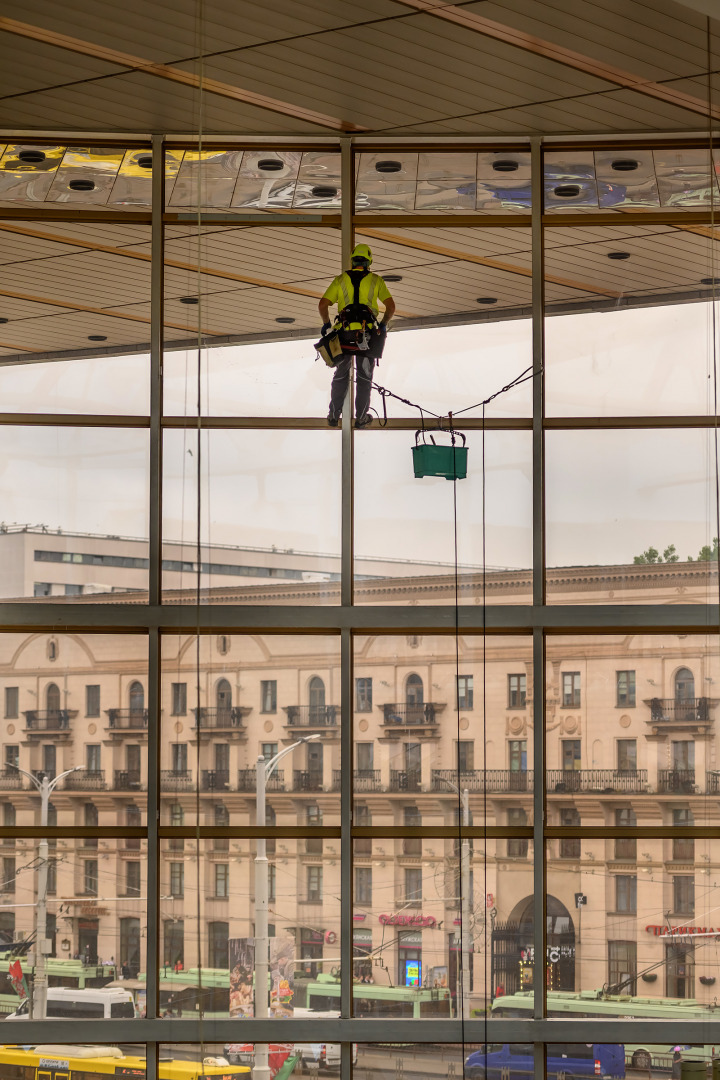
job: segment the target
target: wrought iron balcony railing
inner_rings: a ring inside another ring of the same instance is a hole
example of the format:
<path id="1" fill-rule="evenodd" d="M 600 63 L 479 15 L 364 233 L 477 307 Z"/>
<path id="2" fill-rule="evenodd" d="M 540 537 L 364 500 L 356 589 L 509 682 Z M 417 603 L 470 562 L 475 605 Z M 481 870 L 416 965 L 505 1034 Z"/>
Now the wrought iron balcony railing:
<path id="1" fill-rule="evenodd" d="M 230 775 L 229 770 L 202 770 L 201 777 L 201 789 L 205 791 L 214 791 L 229 790 L 230 786 Z"/>
<path id="2" fill-rule="evenodd" d="M 649 700 L 651 715 L 651 722 L 707 723 L 710 721 L 709 710 L 717 703 L 713 700 L 705 697 L 678 699 L 667 699 L 653 698 Z"/>
<path id="3" fill-rule="evenodd" d="M 421 774 L 419 770 L 391 770 L 389 790 L 400 792 L 419 792 L 421 789 Z"/>
<path id="4" fill-rule="evenodd" d="M 254 769 L 242 769 L 238 771 L 238 792 L 256 792 L 257 771 Z M 266 782 L 266 792 L 281 792 L 285 790 L 283 770 L 274 770 L 270 777 Z"/>
<path id="5" fill-rule="evenodd" d="M 23 786 L 23 779 L 22 774 L 17 770 L 10 767 L 0 771 L 0 790 L 21 790 Z"/>
<path id="6" fill-rule="evenodd" d="M 339 707 L 335 705 L 316 706 L 308 705 L 294 705 L 283 707 L 287 717 L 287 726 L 312 728 L 333 727 L 338 726 L 340 713 Z"/>
<path id="7" fill-rule="evenodd" d="M 695 778 L 696 774 L 694 769 L 669 769 L 658 771 L 658 792 L 663 793 L 695 793 Z"/>
<path id="8" fill-rule="evenodd" d="M 243 718 L 252 710 L 248 707 L 203 707 L 193 710 L 195 718 L 195 727 L 201 729 L 243 729 Z"/>
<path id="9" fill-rule="evenodd" d="M 141 774 L 139 770 L 115 770 L 114 775 L 114 789 L 130 791 L 136 790 L 141 790 Z"/>
<path id="10" fill-rule="evenodd" d="M 449 781 L 464 790 L 477 793 L 492 793 L 533 792 L 533 771 L 519 770 L 478 770 L 459 772 L 452 769 L 447 770 L 432 770 L 431 776 L 432 790 L 440 792 L 451 792 L 449 785 L 443 781 Z"/>
<path id="11" fill-rule="evenodd" d="M 26 720 L 26 731 L 31 732 L 41 732 L 45 733 L 56 732 L 66 732 L 70 730 L 70 719 L 78 714 L 75 710 L 60 709 L 43 711 L 31 710 L 24 712 Z"/>
<path id="12" fill-rule="evenodd" d="M 647 770 L 548 770 L 546 775 L 547 789 L 549 793 L 583 792 L 594 793 L 647 793 L 648 779 Z"/>
<path id="13" fill-rule="evenodd" d="M 189 791 L 192 787 L 192 770 L 187 770 L 183 771 L 161 770 L 160 778 L 161 782 L 161 789 L 168 791 Z"/>
<path id="14" fill-rule="evenodd" d="M 383 705 L 383 723 L 387 725 L 410 726 L 421 726 L 434 725 L 436 721 L 436 714 L 446 707 L 444 703 L 427 702 L 419 704 L 409 703 L 391 703 Z"/>
<path id="15" fill-rule="evenodd" d="M 108 727 L 112 730 L 130 730 L 134 731 L 146 729 L 148 725 L 148 710 L 144 709 L 130 709 L 114 708 L 106 710 L 109 721 Z"/>
<path id="16" fill-rule="evenodd" d="M 106 786 L 105 775 L 104 770 L 82 770 L 67 776 L 64 782 L 64 787 L 67 790 L 86 791 L 92 791 L 105 790 Z"/>
<path id="17" fill-rule="evenodd" d="M 361 769 L 353 771 L 353 789 L 356 793 L 371 792 L 378 792 L 382 790 L 381 785 L 381 777 L 380 770 L 372 769 Z M 341 770 L 335 770 L 334 780 L 336 788 L 339 788 L 340 782 Z"/>
<path id="18" fill-rule="evenodd" d="M 294 791 L 312 791 L 314 792 L 323 790 L 323 776 L 321 772 L 309 770 L 311 771 L 294 770 L 293 787 Z"/>

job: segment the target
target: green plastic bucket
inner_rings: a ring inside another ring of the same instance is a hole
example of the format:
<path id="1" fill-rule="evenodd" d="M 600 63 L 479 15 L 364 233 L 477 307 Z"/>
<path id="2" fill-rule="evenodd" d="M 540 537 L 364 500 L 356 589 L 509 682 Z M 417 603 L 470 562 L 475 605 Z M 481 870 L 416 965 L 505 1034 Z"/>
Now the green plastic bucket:
<path id="1" fill-rule="evenodd" d="M 436 444 L 432 435 L 430 435 L 430 443 L 418 443 L 418 438 L 422 431 L 417 431 L 416 436 L 416 445 L 412 449 L 414 474 L 415 478 L 434 477 L 441 477 L 449 480 L 464 479 L 467 475 L 467 459 L 468 451 L 464 444 L 466 438 L 462 433 L 458 433 L 464 442 L 462 447 L 454 445 L 446 446 Z"/>
<path id="2" fill-rule="evenodd" d="M 686 1059 L 681 1061 L 681 1080 L 706 1080 L 707 1076 L 707 1064 L 705 1060 L 697 1059 Z"/>

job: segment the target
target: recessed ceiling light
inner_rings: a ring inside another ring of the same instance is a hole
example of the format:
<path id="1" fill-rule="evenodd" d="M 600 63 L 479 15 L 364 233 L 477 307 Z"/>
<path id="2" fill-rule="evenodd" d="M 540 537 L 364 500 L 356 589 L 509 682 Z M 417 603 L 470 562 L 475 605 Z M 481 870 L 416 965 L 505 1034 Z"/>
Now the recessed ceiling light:
<path id="1" fill-rule="evenodd" d="M 580 193 L 580 186 L 575 184 L 566 184 L 564 185 L 560 185 L 554 188 L 554 194 L 559 197 L 566 198 L 570 198 L 578 196 Z"/>
<path id="2" fill-rule="evenodd" d="M 701 279 L 700 283 L 704 285 L 720 285 L 720 277 L 708 277 Z"/>
<path id="3" fill-rule="evenodd" d="M 295 322 L 295 318 L 291 317 L 276 317 L 275 322 L 283 324 L 291 324 Z"/>
<path id="4" fill-rule="evenodd" d="M 190 305 L 195 305 L 199 304 L 199 298 L 194 296 L 188 296 L 179 298 L 179 302 L 183 304 Z"/>
<path id="5" fill-rule="evenodd" d="M 153 162 L 152 153 L 146 153 L 138 156 L 136 160 L 136 164 L 141 168 L 146 169 L 151 169 Z"/>
<path id="6" fill-rule="evenodd" d="M 386 282 L 399 282 L 403 280 L 402 275 L 394 274 L 387 274 L 382 276 Z"/>
<path id="7" fill-rule="evenodd" d="M 497 298 L 489 297 L 481 297 L 476 300 L 477 303 L 487 305 L 491 305 L 497 303 Z"/>
<path id="8" fill-rule="evenodd" d="M 492 167 L 494 171 L 503 172 L 515 172 L 519 167 L 519 163 L 512 159 L 500 159 L 492 162 Z"/>
<path id="9" fill-rule="evenodd" d="M 45 153 L 39 150 L 31 149 L 28 149 L 18 152 L 18 160 L 27 164 L 38 164 L 43 162 L 46 157 Z"/>
<path id="10" fill-rule="evenodd" d="M 611 168 L 616 171 L 625 172 L 635 171 L 639 166 L 638 161 L 633 159 L 619 159 L 612 161 Z"/>
<path id="11" fill-rule="evenodd" d="M 338 195 L 338 188 L 330 186 L 317 185 L 312 188 L 311 193 L 313 197 L 329 199 L 334 198 Z"/>
<path id="12" fill-rule="evenodd" d="M 265 158 L 267 159 L 262 159 L 257 162 L 257 168 L 260 170 L 270 172 L 282 171 L 286 164 L 281 159 L 275 158 Z"/>
<path id="13" fill-rule="evenodd" d="M 0 317 L 0 324 L 5 324 L 9 322 L 9 318 L 5 317 Z"/>
<path id="14" fill-rule="evenodd" d="M 629 259 L 631 256 L 629 252 L 618 251 L 608 253 L 607 256 L 610 259 L 619 261 Z"/>
<path id="15" fill-rule="evenodd" d="M 380 173 L 396 173 L 402 171 L 402 162 L 395 160 L 381 160 L 375 163 L 375 170 Z"/>
<path id="16" fill-rule="evenodd" d="M 94 341 L 106 341 L 108 336 L 103 335 L 89 335 L 87 340 Z"/>
<path id="17" fill-rule="evenodd" d="M 78 191 L 91 191 L 95 189 L 95 182 L 89 179 L 75 179 L 70 181 L 68 185 L 71 190 Z"/>

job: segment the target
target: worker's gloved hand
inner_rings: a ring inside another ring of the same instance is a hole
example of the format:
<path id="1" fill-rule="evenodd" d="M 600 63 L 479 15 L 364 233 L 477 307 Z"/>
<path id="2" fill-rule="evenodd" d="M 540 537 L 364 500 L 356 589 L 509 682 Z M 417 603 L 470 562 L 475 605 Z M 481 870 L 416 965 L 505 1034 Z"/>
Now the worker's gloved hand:
<path id="1" fill-rule="evenodd" d="M 325 336 L 331 328 L 332 324 L 331 322 L 325 322 L 322 327 L 321 332 L 321 336 Z"/>

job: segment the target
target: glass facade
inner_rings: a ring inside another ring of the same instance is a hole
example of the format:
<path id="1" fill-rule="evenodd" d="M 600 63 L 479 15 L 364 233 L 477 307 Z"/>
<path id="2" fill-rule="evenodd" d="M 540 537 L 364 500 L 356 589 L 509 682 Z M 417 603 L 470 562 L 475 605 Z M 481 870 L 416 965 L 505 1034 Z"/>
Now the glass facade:
<path id="1" fill-rule="evenodd" d="M 0 859 L 0 1010 L 9 1025 L 0 1075 L 28 1078 L 34 1044 L 66 1044 L 67 1032 L 41 1025 L 91 1016 L 104 1024 L 89 1063 L 119 1045 L 121 1076 L 160 1077 L 168 1056 L 234 1076 L 254 1067 L 260 1080 L 304 1068 L 423 1075 L 623 1075 L 626 1066 L 675 1077 L 687 1045 L 711 1062 L 703 1034 L 715 1008 L 717 821 L 720 805 L 718 618 L 716 337 L 713 217 L 717 174 L 702 146 L 667 151 L 647 140 L 635 150 L 477 149 L 288 145 L 190 150 L 156 138 L 150 147 L 47 147 L 37 177 L 15 167 L 40 143 L 12 144 L 0 164 L 0 231 L 7 226 L 18 274 L 0 336 L 3 522 L 0 526 Z M 378 415 L 370 432 L 326 426 L 329 372 L 312 358 L 318 300 L 356 241 L 369 243 L 398 303 L 377 382 L 405 400 L 373 398 Z M 411 446 L 451 422 L 469 441 L 468 479 L 414 478 Z M 617 160 L 634 161 L 630 183 L 613 180 Z M 74 1063 L 64 1074 L 96 1076 L 106 1068 Z"/>

